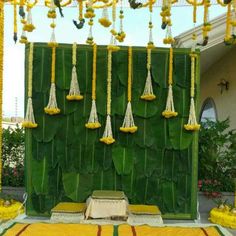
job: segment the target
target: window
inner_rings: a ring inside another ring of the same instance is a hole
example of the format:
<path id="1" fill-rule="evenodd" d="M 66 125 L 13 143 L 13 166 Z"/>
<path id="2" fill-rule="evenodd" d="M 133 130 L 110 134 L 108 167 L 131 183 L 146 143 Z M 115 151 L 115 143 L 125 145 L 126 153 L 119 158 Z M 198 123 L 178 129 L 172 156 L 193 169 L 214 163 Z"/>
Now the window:
<path id="1" fill-rule="evenodd" d="M 204 102 L 202 106 L 200 118 L 200 122 L 204 122 L 208 119 L 212 121 L 216 121 L 217 119 L 217 113 L 215 103 L 213 99 L 211 98 L 207 98 Z"/>

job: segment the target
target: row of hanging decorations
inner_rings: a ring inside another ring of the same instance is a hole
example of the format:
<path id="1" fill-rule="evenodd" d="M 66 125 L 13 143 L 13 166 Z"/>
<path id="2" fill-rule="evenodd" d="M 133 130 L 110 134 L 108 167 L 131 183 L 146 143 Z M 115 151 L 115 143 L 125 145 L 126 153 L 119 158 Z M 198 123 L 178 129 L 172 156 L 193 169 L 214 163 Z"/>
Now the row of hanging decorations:
<path id="1" fill-rule="evenodd" d="M 111 38 L 110 44 L 115 51 L 117 47 L 117 41 L 123 42 L 126 36 L 126 34 L 123 29 L 123 21 L 124 17 L 123 4 L 122 0 L 77 0 L 78 10 L 78 21 L 74 20 L 72 21 L 77 29 L 82 29 L 87 19 L 89 27 L 89 33 L 86 42 L 92 46 L 95 42 L 93 36 L 93 28 L 96 9 L 102 9 L 102 15 L 98 20 L 101 25 L 107 28 L 110 28 Z M 32 10 L 38 4 L 38 0 L 31 1 L 29 0 L 11 0 L 10 3 L 13 4 L 14 14 L 14 35 L 13 37 L 16 43 L 18 38 L 17 33 L 18 11 L 20 16 L 22 25 L 22 33 L 20 39 L 20 43 L 28 43 L 26 32 L 30 32 L 34 31 L 36 27 L 33 23 Z M 224 41 L 227 45 L 236 43 L 236 0 L 217 0 L 218 4 L 224 7 L 227 7 L 226 30 Z M 208 34 L 212 27 L 209 21 L 209 9 L 211 5 L 210 0 L 186 0 L 188 4 L 193 5 L 193 22 L 195 26 L 197 19 L 197 8 L 203 6 L 204 10 L 203 25 L 202 30 L 203 40 L 199 45 L 205 46 L 208 42 L 209 37 Z M 166 31 L 166 36 L 163 40 L 163 44 L 174 44 L 174 39 L 171 33 L 172 22 L 171 17 L 171 12 L 172 6 L 178 2 L 177 0 L 162 0 L 162 6 L 160 14 L 162 18 L 162 23 L 161 28 Z M 72 0 L 67 0 L 63 1 L 59 0 L 45 0 L 45 6 L 49 8 L 47 15 L 52 21 L 50 25 L 52 29 L 51 40 L 50 38 L 49 46 L 57 45 L 55 35 L 56 21 L 57 15 L 56 9 L 58 8 L 62 18 L 63 16 L 62 8 L 71 4 Z M 137 9 L 147 7 L 149 8 L 150 16 L 150 20 L 148 25 L 150 32 L 150 39 L 147 46 L 150 48 L 154 47 L 152 36 L 152 30 L 153 26 L 152 19 L 153 6 L 156 2 L 156 0 L 149 0 L 145 3 L 136 2 L 136 0 L 129 0 L 130 8 Z M 116 29 L 116 21 L 117 5 L 119 8 L 119 19 L 120 21 L 119 30 Z M 108 8 L 112 8 L 112 16 L 110 21 Z M 84 8 L 86 9 L 84 13 Z"/>
<path id="2" fill-rule="evenodd" d="M 100 141 L 110 145 L 115 142 L 112 132 L 111 119 L 111 94 L 112 72 L 112 55 L 118 50 L 111 45 L 106 49 L 108 50 L 107 77 L 107 97 L 106 112 L 107 114 L 105 127 L 103 135 Z M 123 123 L 120 129 L 121 132 L 130 133 L 134 133 L 139 129 L 135 124 L 132 111 L 132 47 L 128 47 L 128 59 L 127 104 Z M 28 73 L 28 99 L 25 119 L 21 126 L 28 128 L 37 128 L 37 123 L 35 123 L 32 100 L 32 89 L 33 67 L 33 58 L 34 44 L 30 42 Z M 191 60 L 191 79 L 190 106 L 188 123 L 184 125 L 184 128 L 189 131 L 195 131 L 199 130 L 200 126 L 197 122 L 195 112 L 194 101 L 195 93 L 194 95 L 195 87 L 194 89 L 196 75 L 195 71 L 196 65 L 197 55 L 193 48 L 190 54 Z M 93 43 L 93 60 L 92 83 L 91 110 L 88 121 L 85 125 L 86 128 L 91 129 L 96 129 L 101 127 L 98 117 L 96 105 L 96 82 L 97 50 L 97 45 Z M 56 97 L 55 75 L 56 53 L 56 48 L 55 44 L 52 48 L 51 79 L 51 84 L 48 103 L 44 110 L 45 113 L 49 115 L 56 115 L 60 113 L 60 109 L 58 107 Z M 178 116 L 178 114 L 175 110 L 174 105 L 172 85 L 173 83 L 173 48 L 170 46 L 169 58 L 168 92 L 165 109 L 161 114 L 167 119 Z M 72 47 L 72 73 L 69 94 L 65 97 L 69 101 L 79 101 L 83 99 L 80 91 L 76 68 L 76 57 L 77 45 L 75 42 Z M 157 98 L 153 92 L 151 72 L 151 68 L 152 64 L 151 59 L 152 48 L 148 47 L 147 50 L 147 75 L 144 89 L 140 98 L 149 102 Z"/>

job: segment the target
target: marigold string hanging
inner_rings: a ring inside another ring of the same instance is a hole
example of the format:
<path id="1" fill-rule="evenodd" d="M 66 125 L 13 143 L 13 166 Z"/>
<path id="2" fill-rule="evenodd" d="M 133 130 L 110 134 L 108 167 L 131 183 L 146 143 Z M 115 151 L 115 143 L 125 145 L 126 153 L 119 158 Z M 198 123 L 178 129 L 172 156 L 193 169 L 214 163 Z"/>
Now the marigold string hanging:
<path id="1" fill-rule="evenodd" d="M 102 16 L 99 20 L 99 22 L 102 26 L 107 27 L 108 27 L 113 23 L 109 20 L 109 16 L 107 7 L 105 6 L 102 11 Z"/>
<path id="2" fill-rule="evenodd" d="M 93 5 L 92 7 L 93 1 L 91 0 L 89 0 L 88 3 L 87 7 L 86 12 L 84 15 L 85 18 L 89 18 L 89 23 L 88 21 L 89 29 L 89 34 L 86 41 L 87 44 L 92 45 L 94 44 L 93 34 L 92 30 L 93 24 L 93 18 L 96 16 L 94 12 Z"/>
<path id="3" fill-rule="evenodd" d="M 101 124 L 99 122 L 97 113 L 96 102 L 96 70 L 97 62 L 96 64 L 97 56 L 97 46 L 95 43 L 93 46 L 93 66 L 92 83 L 92 105 L 90 114 L 88 122 L 85 125 L 86 128 L 93 129 L 100 128 L 101 126 Z"/>
<path id="4" fill-rule="evenodd" d="M 28 98 L 27 103 L 26 114 L 24 120 L 22 124 L 22 127 L 29 128 L 35 128 L 38 126 L 36 122 L 35 121 L 33 108 L 32 99 L 32 91 L 33 73 L 33 53 L 34 47 L 33 43 L 30 43 L 29 55 L 28 74 Z"/>
<path id="5" fill-rule="evenodd" d="M 144 89 L 143 93 L 140 98 L 144 100 L 151 101 L 155 99 L 156 97 L 153 92 L 152 82 L 151 73 L 151 49 L 149 48 L 147 48 L 147 76 Z"/>
<path id="6" fill-rule="evenodd" d="M 152 49 L 156 47 L 155 46 L 153 40 L 153 36 L 152 31 L 153 27 L 152 18 L 153 8 L 153 4 L 152 0 L 149 0 L 149 8 L 150 16 L 149 27 L 148 25 L 149 29 L 149 39 L 147 47 L 148 49 Z"/>
<path id="7" fill-rule="evenodd" d="M 116 36 L 116 39 L 120 42 L 124 42 L 124 40 L 126 36 L 126 34 L 123 29 L 123 23 L 124 15 L 123 6 L 123 2 L 124 1 L 120 0 L 120 12 L 119 16 L 120 22 L 120 27 L 119 31 Z"/>
<path id="8" fill-rule="evenodd" d="M 162 114 L 165 118 L 169 118 L 177 116 L 178 114 L 175 110 L 174 106 L 173 95 L 173 91 L 172 87 L 173 81 L 173 49 L 171 46 L 170 50 L 169 59 L 169 70 L 168 87 L 168 92 L 166 106 L 165 110 L 162 113 Z"/>
<path id="9" fill-rule="evenodd" d="M 203 2 L 204 8 L 204 12 L 203 25 L 202 29 L 203 41 L 202 46 L 206 46 L 208 43 L 209 38 L 208 33 L 211 31 L 212 27 L 210 22 L 209 21 L 209 8 L 211 5 L 210 0 L 204 0 L 204 4 Z"/>
<path id="10" fill-rule="evenodd" d="M 13 39 L 15 42 L 16 44 L 17 40 L 17 1 L 15 0 L 13 2 L 13 9 L 14 13 L 13 11 L 14 15 L 14 24 L 13 29 L 14 27 L 13 34 Z"/>
<path id="11" fill-rule="evenodd" d="M 47 14 L 47 17 L 52 20 L 52 24 L 51 22 L 50 26 L 52 30 L 50 40 L 48 43 L 48 46 L 51 47 L 57 47 L 58 45 L 57 41 L 56 43 L 55 31 L 56 23 L 55 25 L 55 20 L 57 16 L 56 11 L 56 7 L 54 3 L 54 0 L 52 0 L 50 1 L 50 5 L 49 9 L 50 8 Z"/>
<path id="12" fill-rule="evenodd" d="M 35 28 L 34 23 L 33 25 L 32 12 L 32 7 L 35 5 L 27 4 L 27 14 L 26 23 L 24 25 L 23 30 L 28 32 L 32 32 Z"/>
<path id="13" fill-rule="evenodd" d="M 133 133 L 137 131 L 138 127 L 136 125 L 135 127 L 132 111 L 131 101 L 132 97 L 132 47 L 129 47 L 128 50 L 128 77 L 127 100 L 128 101 L 126 110 L 124 120 L 122 126 L 121 128 L 120 126 L 120 131 L 127 133 Z"/>
<path id="14" fill-rule="evenodd" d="M 21 37 L 19 42 L 23 44 L 27 44 L 28 42 L 27 36 L 26 35 L 26 31 L 24 30 L 24 26 L 26 23 L 25 15 L 24 6 L 24 0 L 20 0 L 19 13 L 19 14 L 21 18 L 22 28 L 22 32 Z"/>
<path id="15" fill-rule="evenodd" d="M 195 94 L 195 75 L 196 77 L 195 68 L 195 63 L 197 59 L 197 55 L 195 51 L 195 48 L 193 48 L 190 54 L 191 60 L 191 79 L 190 100 L 190 109 L 189 114 L 188 123 L 184 125 L 184 128 L 189 131 L 196 131 L 200 129 L 200 124 L 197 123 L 195 108 L 195 104 L 194 100 Z"/>
<path id="16" fill-rule="evenodd" d="M 77 48 L 77 44 L 75 43 L 73 43 L 72 50 L 72 71 L 70 87 L 69 93 L 66 97 L 66 99 L 71 101 L 74 100 L 82 100 L 83 98 L 83 97 L 80 93 L 79 83 L 78 83 L 76 67 L 76 57 L 77 53 L 76 52 Z"/>
<path id="17" fill-rule="evenodd" d="M 78 20 L 79 20 L 79 24 L 76 20 L 73 20 L 73 22 L 77 29 L 82 29 L 84 25 L 85 21 L 85 20 L 83 16 L 83 0 L 78 0 L 79 15 Z"/>
<path id="18" fill-rule="evenodd" d="M 107 48 L 108 48 L 108 52 L 109 51 L 115 52 L 119 50 L 120 48 L 121 47 L 117 46 L 117 41 L 116 37 L 118 33 L 117 34 L 116 27 L 116 0 L 112 0 L 112 28 L 110 32 L 111 32 L 111 38 L 110 43 Z"/>
<path id="19" fill-rule="evenodd" d="M 105 129 L 102 138 L 100 138 L 100 141 L 103 142 L 108 145 L 114 143 L 115 141 L 115 139 L 113 138 L 111 122 L 111 92 L 112 74 L 112 50 L 109 50 L 108 48 L 108 66 L 107 83 L 107 113 Z"/>
<path id="20" fill-rule="evenodd" d="M 49 100 L 48 104 L 44 109 L 45 113 L 49 114 L 50 115 L 55 115 L 60 113 L 60 109 L 57 107 L 56 92 L 55 77 L 55 73 L 56 55 L 56 46 L 52 47 L 52 57 L 51 74 L 51 85 L 50 89 Z"/>

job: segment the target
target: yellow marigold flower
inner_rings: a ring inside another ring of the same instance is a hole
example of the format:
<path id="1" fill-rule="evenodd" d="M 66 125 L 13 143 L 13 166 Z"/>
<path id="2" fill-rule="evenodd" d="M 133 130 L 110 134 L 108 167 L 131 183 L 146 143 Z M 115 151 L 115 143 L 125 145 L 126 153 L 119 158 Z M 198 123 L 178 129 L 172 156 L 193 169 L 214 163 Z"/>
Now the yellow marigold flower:
<path id="1" fill-rule="evenodd" d="M 25 121 L 23 122 L 22 123 L 22 127 L 27 128 L 36 128 L 38 125 L 39 124 L 28 121 Z"/>
<path id="2" fill-rule="evenodd" d="M 44 109 L 45 113 L 51 115 L 55 115 L 60 113 L 60 109 L 58 108 L 49 108 L 45 107 Z"/>
<path id="3" fill-rule="evenodd" d="M 68 95 L 67 94 L 66 99 L 70 101 L 74 100 L 78 100 L 78 101 L 83 99 L 83 96 L 81 95 Z"/>
<path id="4" fill-rule="evenodd" d="M 154 94 L 145 94 L 147 95 L 142 95 L 140 98 L 144 100 L 151 101 L 157 98 L 156 97 Z"/>
<path id="5" fill-rule="evenodd" d="M 58 45 L 58 43 L 56 42 L 48 42 L 48 46 L 51 47 L 57 47 Z"/>
<path id="6" fill-rule="evenodd" d="M 31 32 L 35 29 L 35 26 L 32 24 L 25 24 L 23 28 L 24 31 Z"/>
<path id="7" fill-rule="evenodd" d="M 166 110 L 162 112 L 162 116 L 164 116 L 166 118 L 176 117 L 178 114 L 177 112 L 169 111 Z"/>
<path id="8" fill-rule="evenodd" d="M 100 138 L 100 141 L 108 145 L 109 145 L 115 142 L 115 139 L 112 137 L 103 137 L 105 138 Z"/>
<path id="9" fill-rule="evenodd" d="M 198 124 L 190 125 L 192 124 L 185 124 L 184 127 L 186 130 L 191 131 L 198 131 L 200 129 L 200 125 Z"/>
<path id="10" fill-rule="evenodd" d="M 115 36 L 117 35 L 117 34 L 116 30 L 112 29 L 111 31 L 110 29 L 110 33 Z"/>
<path id="11" fill-rule="evenodd" d="M 121 49 L 120 48 L 120 47 L 116 45 L 109 45 L 108 44 L 107 49 L 113 52 L 115 52 Z"/>
<path id="12" fill-rule="evenodd" d="M 51 23 L 50 26 L 51 28 L 55 28 L 56 26 L 56 24 L 55 23 Z"/>
<path id="13" fill-rule="evenodd" d="M 86 123 L 85 126 L 87 128 L 92 129 L 96 129 L 101 127 L 101 124 L 98 122 L 93 122 L 95 123 L 88 122 L 90 123 Z"/>
<path id="14" fill-rule="evenodd" d="M 21 38 L 19 42 L 23 44 L 27 44 L 28 42 L 27 37 L 21 36 Z"/>
<path id="15" fill-rule="evenodd" d="M 24 210 L 22 204 L 22 203 L 15 201 L 11 200 L 10 203 L 10 205 L 4 205 L 4 200 L 1 200 L 0 205 L 0 219 L 3 220 L 9 220 L 14 218 L 20 214 L 24 212 Z"/>
<path id="16" fill-rule="evenodd" d="M 99 21 L 99 23 L 105 27 L 109 27 L 112 23 L 109 19 L 105 18 L 100 18 Z"/>
<path id="17" fill-rule="evenodd" d="M 95 16 L 94 10 L 92 8 L 88 8 L 86 11 L 86 13 L 84 15 L 85 18 L 94 18 Z"/>
<path id="18" fill-rule="evenodd" d="M 135 133 L 138 129 L 138 127 L 137 126 L 134 126 L 130 127 L 120 127 L 120 131 L 127 133 Z"/>
<path id="19" fill-rule="evenodd" d="M 154 43 L 152 42 L 148 42 L 147 47 L 147 49 L 154 49 L 155 47 Z"/>
<path id="20" fill-rule="evenodd" d="M 21 19 L 21 23 L 24 24 L 26 24 L 27 21 L 25 19 Z"/>
<path id="21" fill-rule="evenodd" d="M 236 20 L 230 22 L 233 27 L 236 27 Z"/>
<path id="22" fill-rule="evenodd" d="M 48 12 L 47 17 L 53 19 L 55 19 L 57 15 L 56 16 L 56 11 L 55 10 L 51 10 L 49 11 Z"/>
<path id="23" fill-rule="evenodd" d="M 202 30 L 207 32 L 211 31 L 212 27 L 212 25 L 211 24 L 207 24 L 203 26 Z"/>

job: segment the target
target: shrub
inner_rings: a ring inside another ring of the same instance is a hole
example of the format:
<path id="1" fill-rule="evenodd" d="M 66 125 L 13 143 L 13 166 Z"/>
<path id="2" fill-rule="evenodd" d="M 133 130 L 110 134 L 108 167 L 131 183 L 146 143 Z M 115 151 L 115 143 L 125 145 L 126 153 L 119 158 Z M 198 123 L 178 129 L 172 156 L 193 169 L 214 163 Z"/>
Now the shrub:
<path id="1" fill-rule="evenodd" d="M 217 191 L 228 191 L 233 192 L 234 188 L 234 180 L 232 179 L 236 177 L 236 130 L 229 130 L 229 119 L 222 121 L 217 121 L 215 122 L 208 120 L 206 122 L 202 123 L 202 127 L 199 134 L 199 180 L 203 180 L 204 184 L 205 180 L 209 180 L 213 183 L 218 183 L 216 184 L 211 184 L 209 187 L 212 192 Z M 205 184 L 205 189 L 207 187 Z M 203 190 L 202 188 L 199 190 Z"/>
<path id="2" fill-rule="evenodd" d="M 6 129 L 3 129 L 3 135 L 2 156 L 2 164 L 3 168 L 2 183 L 3 186 L 11 186 L 13 187 L 24 186 L 24 132 L 23 128 L 16 127 L 18 128 L 14 129 L 10 128 Z"/>

